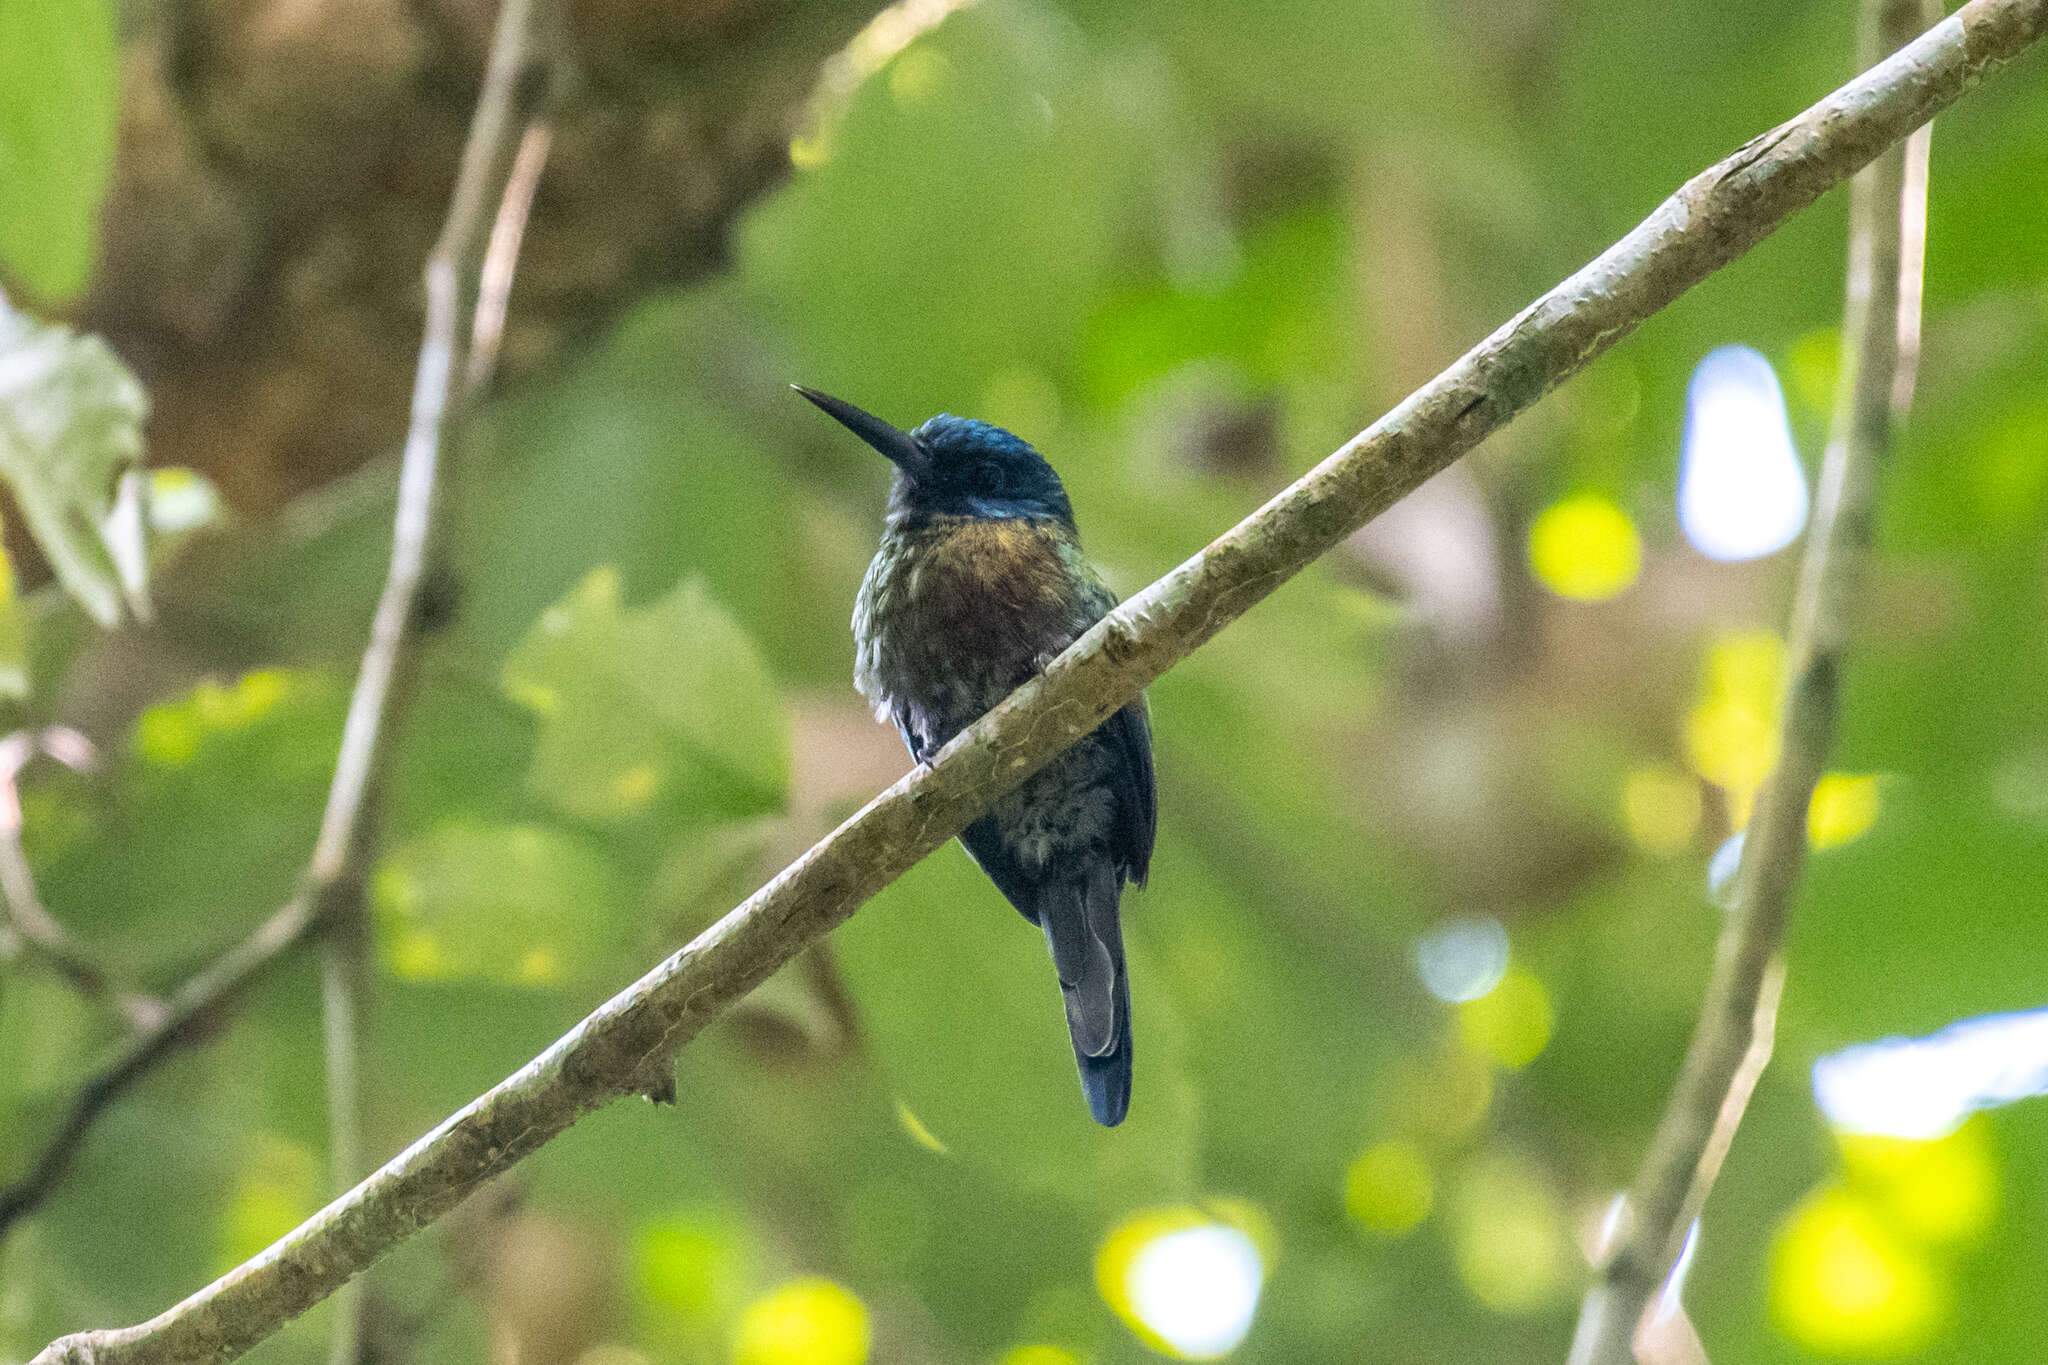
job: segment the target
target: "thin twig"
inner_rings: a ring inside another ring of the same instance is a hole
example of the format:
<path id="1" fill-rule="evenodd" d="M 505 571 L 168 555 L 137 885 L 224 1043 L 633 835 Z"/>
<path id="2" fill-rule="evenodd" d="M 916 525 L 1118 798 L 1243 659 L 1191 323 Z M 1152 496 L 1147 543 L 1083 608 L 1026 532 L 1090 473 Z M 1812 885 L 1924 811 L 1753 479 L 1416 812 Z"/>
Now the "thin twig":
<path id="1" fill-rule="evenodd" d="M 143 1325 L 74 1334 L 48 1346 L 31 1365 L 216 1365 L 237 1357 L 597 1107 L 672 1079 L 673 1055 L 707 1024 L 1073 742 L 1091 732 L 1144 687 L 1361 525 L 1509 421 L 1645 320 L 1920 125 L 2048 31 L 2048 0 L 1974 0 L 1909 48 L 1691 181 L 1607 253 L 1532 305 L 1246 520 L 1110 614 L 1035 678 L 950 743 L 931 764 L 900 780 L 685 948 L 595 1011 L 550 1047 L 255 1258 Z"/>
<path id="2" fill-rule="evenodd" d="M 360 1084 L 358 1073 L 358 1020 L 364 1000 L 365 954 L 358 915 L 350 925 L 332 924 L 324 931 L 321 956 L 323 1053 L 328 1102 L 330 1187 L 338 1193 L 352 1187 L 363 1169 Z M 356 1365 L 360 1358 L 362 1283 L 357 1279 L 336 1293 L 328 1365 Z"/>
<path id="3" fill-rule="evenodd" d="M 398 698 L 408 690 L 417 636 L 415 618 L 435 523 L 437 474 L 448 425 L 470 393 L 454 379 L 466 371 L 474 303 L 495 212 L 512 174 L 519 131 L 553 99 L 559 55 L 559 0 L 505 0 L 446 222 L 425 266 L 427 314 L 401 468 L 392 554 L 351 701 L 316 845 L 296 894 L 251 934 L 175 992 L 160 1024 L 135 1038 L 77 1092 L 50 1141 L 26 1174 L 0 1192 L 0 1235 L 50 1193 L 99 1114 L 285 952 L 361 906 L 367 865 L 377 839 L 378 788 L 394 738 Z"/>
<path id="4" fill-rule="evenodd" d="M 160 1023 L 165 1011 L 163 1003 L 118 981 L 116 973 L 79 944 L 42 903 L 23 843 L 23 815 L 18 784 L 19 774 L 37 752 L 47 753 L 73 768 L 89 768 L 96 759 L 90 741 L 69 727 L 53 726 L 38 734 L 20 731 L 0 739 L 0 903 L 4 903 L 8 944 L 17 952 L 33 954 L 81 995 L 106 1002 L 121 1013 L 132 1031 L 142 1033 Z"/>
<path id="5" fill-rule="evenodd" d="M 362 1017 L 368 1005 L 368 935 L 359 878 L 352 880 L 357 889 L 346 908 L 336 905 L 321 944 L 322 1006 L 325 1069 L 328 1093 L 330 1189 L 339 1196 L 363 1176 L 362 1102 L 357 1058 Z M 447 397 L 451 410 L 445 427 L 482 392 L 495 368 L 526 223 L 550 147 L 551 127 L 543 114 L 529 118 L 503 186 L 477 274 L 461 387 Z M 353 1281 L 337 1293 L 328 1365 L 357 1365 L 363 1344 L 361 1281 Z M 386 709 L 385 732 L 396 733 L 401 715 L 407 712 L 418 680 L 410 674 L 417 660 L 407 660 L 399 668 Z M 454 460 L 445 454 L 437 488 L 444 506 L 459 494 Z M 378 787 L 373 783 L 366 791 L 358 829 L 375 831 Z M 373 858 L 374 833 L 356 840 L 356 866 L 367 867 Z M 438 563 L 449 560 L 445 514 L 436 533 Z M 409 627 L 417 629 L 418 606 L 409 613 Z M 445 451 L 453 443 L 445 439 L 436 443 Z M 412 589 L 417 604 L 421 588 Z"/>
<path id="6" fill-rule="evenodd" d="M 1790 668 L 1777 767 L 1759 793 L 1697 1027 L 1687 1057 L 1619 1221 L 1616 1242 L 1583 1306 L 1570 1365 L 1628 1365 L 1646 1308 L 1668 1278 L 1705 1200 L 1771 1046 L 1776 962 L 1806 855 L 1808 814 L 1813 791 L 1833 748 L 1846 652 L 1872 540 L 1877 480 L 1910 389 L 1917 345 L 1926 179 L 1924 132 L 1877 158 L 1853 183 L 1842 379 L 1813 525 L 1801 569 L 1788 648 Z M 1894 52 L 1940 14 L 1932 0 L 1865 0 L 1859 42 L 1866 63 Z"/>
<path id="7" fill-rule="evenodd" d="M 474 396 L 486 386 L 499 354 L 515 268 L 531 208 L 550 150 L 553 135 L 548 121 L 537 117 L 526 126 L 496 214 L 480 277 L 479 297 L 472 329 L 472 342 L 464 379 L 467 395 Z"/>

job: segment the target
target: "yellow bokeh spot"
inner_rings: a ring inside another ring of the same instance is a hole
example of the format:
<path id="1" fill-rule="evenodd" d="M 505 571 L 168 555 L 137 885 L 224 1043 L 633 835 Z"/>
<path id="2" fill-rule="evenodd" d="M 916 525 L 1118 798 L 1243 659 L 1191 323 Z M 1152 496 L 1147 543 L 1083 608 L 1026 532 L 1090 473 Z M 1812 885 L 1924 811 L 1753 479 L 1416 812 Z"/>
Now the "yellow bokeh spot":
<path id="1" fill-rule="evenodd" d="M 1794 342 L 1786 358 L 1785 372 L 1791 393 L 1810 413 L 1831 415 L 1836 399 L 1841 356 L 1841 336 L 1838 328 L 1831 326 L 1808 332 Z"/>
<path id="2" fill-rule="evenodd" d="M 1395 1139 L 1367 1149 L 1348 1169 L 1345 1182 L 1345 1207 L 1352 1217 L 1371 1230 L 1396 1236 L 1408 1232 L 1428 1216 L 1434 1201 L 1434 1180 L 1422 1153 L 1413 1143 Z"/>
<path id="3" fill-rule="evenodd" d="M 425 982 L 449 979 L 453 974 L 453 968 L 439 940 L 429 932 L 407 926 L 397 929 L 392 935 L 386 956 L 391 972 L 402 980 Z"/>
<path id="4" fill-rule="evenodd" d="M 182 698 L 153 705 L 137 719 L 135 737 L 136 749 L 146 760 L 164 767 L 179 767 L 190 763 L 197 755 L 206 735 L 243 729 L 270 714 L 292 691 L 292 676 L 281 669 L 256 670 L 229 684 L 205 679 Z"/>
<path id="5" fill-rule="evenodd" d="M 245 727 L 268 715 L 290 692 L 289 676 L 284 671 L 272 669 L 249 672 L 234 683 L 225 685 L 208 680 L 198 684 L 191 696 L 192 704 L 207 730 L 226 731 Z"/>
<path id="6" fill-rule="evenodd" d="M 889 65 L 887 77 L 889 91 L 898 104 L 908 106 L 924 103 L 941 90 L 950 72 L 950 62 L 942 51 L 930 45 L 918 45 L 905 50 Z"/>
<path id="7" fill-rule="evenodd" d="M 1840 846 L 1859 838 L 1873 826 L 1880 812 L 1881 800 L 1878 776 L 1829 773 L 1820 778 L 1815 787 L 1808 812 L 1808 839 L 1814 849 L 1826 849 Z"/>
<path id="8" fill-rule="evenodd" d="M 1902 1233 L 1929 1244 L 1965 1243 L 1976 1238 L 1989 1227 L 1997 1211 L 1999 1186 L 1983 1120 L 1975 1119 L 1940 1139 L 1924 1140 L 1845 1134 L 1839 1138 L 1848 1185 L 1866 1196 Z"/>
<path id="9" fill-rule="evenodd" d="M 745 1276 L 745 1259 L 730 1232 L 717 1224 L 677 1214 L 642 1227 L 635 1240 L 635 1277 L 646 1300 L 687 1323 L 706 1324 L 723 1316 L 740 1297 Z"/>
<path id="10" fill-rule="evenodd" d="M 136 749 L 144 759 L 161 767 L 183 767 L 197 756 L 202 736 L 199 721 L 189 710 L 176 703 L 163 703 L 146 709 L 136 723 Z"/>
<path id="11" fill-rule="evenodd" d="M 1529 562 L 1536 579 L 1552 592 L 1570 600 L 1593 602 L 1607 600 L 1626 590 L 1637 579 L 1641 562 L 1641 540 L 1626 513 L 1609 498 L 1596 493 L 1578 493 L 1554 503 L 1536 518 L 1529 531 Z"/>
<path id="12" fill-rule="evenodd" d="M 1547 991 L 1534 975 L 1519 967 L 1510 967 L 1494 990 L 1483 997 L 1457 1005 L 1460 1036 L 1470 1049 L 1509 1070 L 1521 1068 L 1540 1054 L 1551 1038 L 1553 1013 Z"/>
<path id="13" fill-rule="evenodd" d="M 508 699 L 538 715 L 551 715 L 559 710 L 561 703 L 559 692 L 555 688 L 523 679 L 508 678 L 503 685 Z"/>
<path id="14" fill-rule="evenodd" d="M 1783 668 L 1783 645 L 1773 634 L 1733 634 L 1715 640 L 1707 653 L 1704 691 L 1686 726 L 1687 753 L 1696 773 L 1727 790 L 1733 823 L 1739 827 L 1746 824 L 1757 789 L 1776 763 Z"/>
<path id="15" fill-rule="evenodd" d="M 897 1118 L 904 1131 L 919 1145 L 939 1155 L 949 1155 L 949 1148 L 946 1143 L 930 1130 L 907 1105 L 899 1098 L 896 1103 Z"/>
<path id="16" fill-rule="evenodd" d="M 1637 845 L 1653 853 L 1674 854 L 1691 846 L 1701 818 L 1701 796 L 1695 777 L 1663 765 L 1634 768 L 1624 778 L 1621 795 L 1621 815 L 1628 834 Z"/>
<path id="17" fill-rule="evenodd" d="M 800 171 L 812 170 L 825 164 L 830 158 L 831 145 L 829 136 L 822 132 L 801 134 L 791 139 L 788 148 L 789 157 L 793 169 Z"/>
<path id="18" fill-rule="evenodd" d="M 1450 1210 L 1453 1249 L 1460 1276 L 1469 1292 L 1481 1303 L 1498 1312 L 1519 1313 L 1542 1309 L 1555 1299 L 1563 1287 L 1570 1258 L 1564 1221 L 1555 1197 L 1545 1179 L 1524 1160 L 1510 1155 L 1493 1155 L 1476 1164 L 1458 1184 Z"/>
<path id="19" fill-rule="evenodd" d="M 515 983 L 523 985 L 546 986 L 558 984 L 562 978 L 561 964 L 556 954 L 548 950 L 535 948 L 528 951 L 521 956 L 515 971 Z"/>
<path id="20" fill-rule="evenodd" d="M 656 793 L 660 784 L 659 773 L 653 765 L 643 763 L 627 768 L 613 780 L 613 798 L 622 812 L 633 810 L 645 805 Z"/>
<path id="21" fill-rule="evenodd" d="M 865 1304 L 849 1290 L 829 1280 L 814 1277 L 792 1281 L 751 1304 L 741 1317 L 735 1351 L 735 1365 L 864 1365 L 871 1346 L 871 1328 Z"/>
<path id="22" fill-rule="evenodd" d="M 1794 1208 L 1779 1231 L 1772 1254 L 1771 1301 L 1773 1317 L 1780 1329 L 1802 1346 L 1822 1354 L 1868 1356 L 1909 1354 L 1933 1338 L 1946 1314 L 1946 1287 L 1923 1256 L 1894 1236 L 1863 1198 L 1834 1187 L 1814 1193 Z"/>
<path id="23" fill-rule="evenodd" d="M 1070 1351 L 1054 1346 L 1039 1344 L 1029 1344 L 1014 1348 L 1001 1357 L 997 1365 L 1081 1365 L 1080 1358 Z"/>

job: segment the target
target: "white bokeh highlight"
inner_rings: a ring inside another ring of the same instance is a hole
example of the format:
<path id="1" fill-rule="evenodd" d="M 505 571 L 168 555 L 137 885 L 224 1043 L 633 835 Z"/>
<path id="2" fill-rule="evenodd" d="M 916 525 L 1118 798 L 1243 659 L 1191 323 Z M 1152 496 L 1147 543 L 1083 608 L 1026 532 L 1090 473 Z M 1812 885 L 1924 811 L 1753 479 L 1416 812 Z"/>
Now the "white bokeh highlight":
<path id="1" fill-rule="evenodd" d="M 1975 1111 L 2048 1092 L 2048 1009 L 1967 1019 L 1922 1039 L 1896 1038 L 1853 1046 L 1818 1059 L 1812 1069 L 1812 1087 L 1818 1105 L 1833 1125 L 1846 1132 L 1927 1140 L 1947 1136 Z"/>
<path id="2" fill-rule="evenodd" d="M 1236 1348 L 1249 1331 L 1263 1285 L 1264 1267 L 1256 1246 L 1243 1230 L 1223 1224 L 1208 1224 L 1158 1235 L 1139 1250 L 1127 1273 L 1126 1285 L 1133 1314 L 1179 1354 L 1190 1359 L 1216 1359 Z"/>
<path id="3" fill-rule="evenodd" d="M 1689 383 L 1678 492 L 1679 523 L 1688 541 L 1705 556 L 1722 561 L 1749 560 L 1773 553 L 1789 545 L 1807 524 L 1810 494 L 1794 446 L 1781 385 L 1768 359 L 1748 346 L 1723 346 L 1702 357 Z"/>
<path id="4" fill-rule="evenodd" d="M 1439 1000 L 1458 1004 L 1483 997 L 1498 985 L 1508 965 L 1510 947 L 1507 933 L 1500 921 L 1489 916 L 1451 920 L 1418 939 L 1415 950 L 1416 969 L 1426 989 Z"/>

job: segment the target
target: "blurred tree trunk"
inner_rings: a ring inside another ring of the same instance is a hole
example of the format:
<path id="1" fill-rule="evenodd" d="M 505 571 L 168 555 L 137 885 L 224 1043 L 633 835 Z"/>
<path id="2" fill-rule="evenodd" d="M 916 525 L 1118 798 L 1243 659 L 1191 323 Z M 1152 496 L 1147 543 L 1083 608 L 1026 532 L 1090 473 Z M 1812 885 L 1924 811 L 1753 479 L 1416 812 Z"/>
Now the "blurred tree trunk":
<path id="1" fill-rule="evenodd" d="M 482 71 L 495 6 L 491 0 L 131 0 L 126 18 L 120 145 L 93 290 L 77 311 L 80 325 L 103 333 L 140 374 L 153 396 L 149 461 L 203 469 L 241 512 L 259 514 L 394 447 L 403 431 L 420 324 L 420 266 L 438 226 Z M 560 108 L 551 157 L 524 250 L 503 354 L 511 378 L 543 371 L 647 290 L 688 282 L 720 267 L 729 226 L 742 207 L 786 174 L 788 145 L 823 61 L 879 9 L 879 0 L 578 0 L 571 6 L 578 79 Z"/>

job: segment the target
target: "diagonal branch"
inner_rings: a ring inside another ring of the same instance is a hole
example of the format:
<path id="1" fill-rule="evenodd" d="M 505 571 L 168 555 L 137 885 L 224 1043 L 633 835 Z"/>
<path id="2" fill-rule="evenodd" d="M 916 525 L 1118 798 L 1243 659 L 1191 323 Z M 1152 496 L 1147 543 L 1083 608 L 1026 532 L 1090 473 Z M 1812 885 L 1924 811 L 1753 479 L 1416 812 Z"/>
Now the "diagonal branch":
<path id="1" fill-rule="evenodd" d="M 0 1235 L 52 1192 L 99 1115 L 119 1096 L 202 1030 L 202 1024 L 287 951 L 358 910 L 377 840 L 383 778 L 412 673 L 434 536 L 438 476 L 447 430 L 477 386 L 462 381 L 469 372 L 476 304 L 495 219 L 513 173 L 523 128 L 542 114 L 554 96 L 560 50 L 558 0 L 505 0 L 446 223 L 425 265 L 427 314 L 400 477 L 392 553 L 352 697 L 316 844 L 296 894 L 245 939 L 174 992 L 155 1026 L 139 1034 L 77 1091 L 52 1137 L 25 1175 L 0 1191 Z M 500 273 L 509 288 L 509 260 Z"/>
<path id="2" fill-rule="evenodd" d="M 1373 516 L 1480 442 L 1642 322 L 1913 130 L 2048 31 L 2048 0 L 1974 0 L 1907 49 L 1686 184 L 1622 241 L 1531 306 L 1253 515 L 1111 614 L 1050 666 L 946 747 L 930 766 L 899 781 L 693 942 L 594 1012 L 548 1049 L 267 1250 L 146 1324 L 67 1336 L 45 1349 L 31 1365 L 213 1364 L 237 1357 L 592 1110 L 655 1084 L 675 1053 L 708 1023 L 1153 680 Z"/>
<path id="3" fill-rule="evenodd" d="M 1910 397 L 1917 360 L 1926 197 L 1927 134 L 1925 129 L 1877 158 L 1852 186 L 1847 303 L 1838 407 L 1822 473 L 1816 518 L 1801 568 L 1789 644 L 1791 667 L 1776 768 L 1758 796 L 1701 1014 L 1684 1066 L 1619 1220 L 1617 1241 L 1584 1304 L 1570 1359 L 1573 1365 L 1629 1365 L 1647 1307 L 1676 1264 L 1770 1053 L 1783 966 L 1777 961 L 1806 854 L 1808 808 L 1834 743 L 1845 659 L 1873 533 L 1878 476 Z M 1866 64 L 1905 44 L 1940 10 L 1933 0 L 1864 0 L 1859 46 Z"/>

